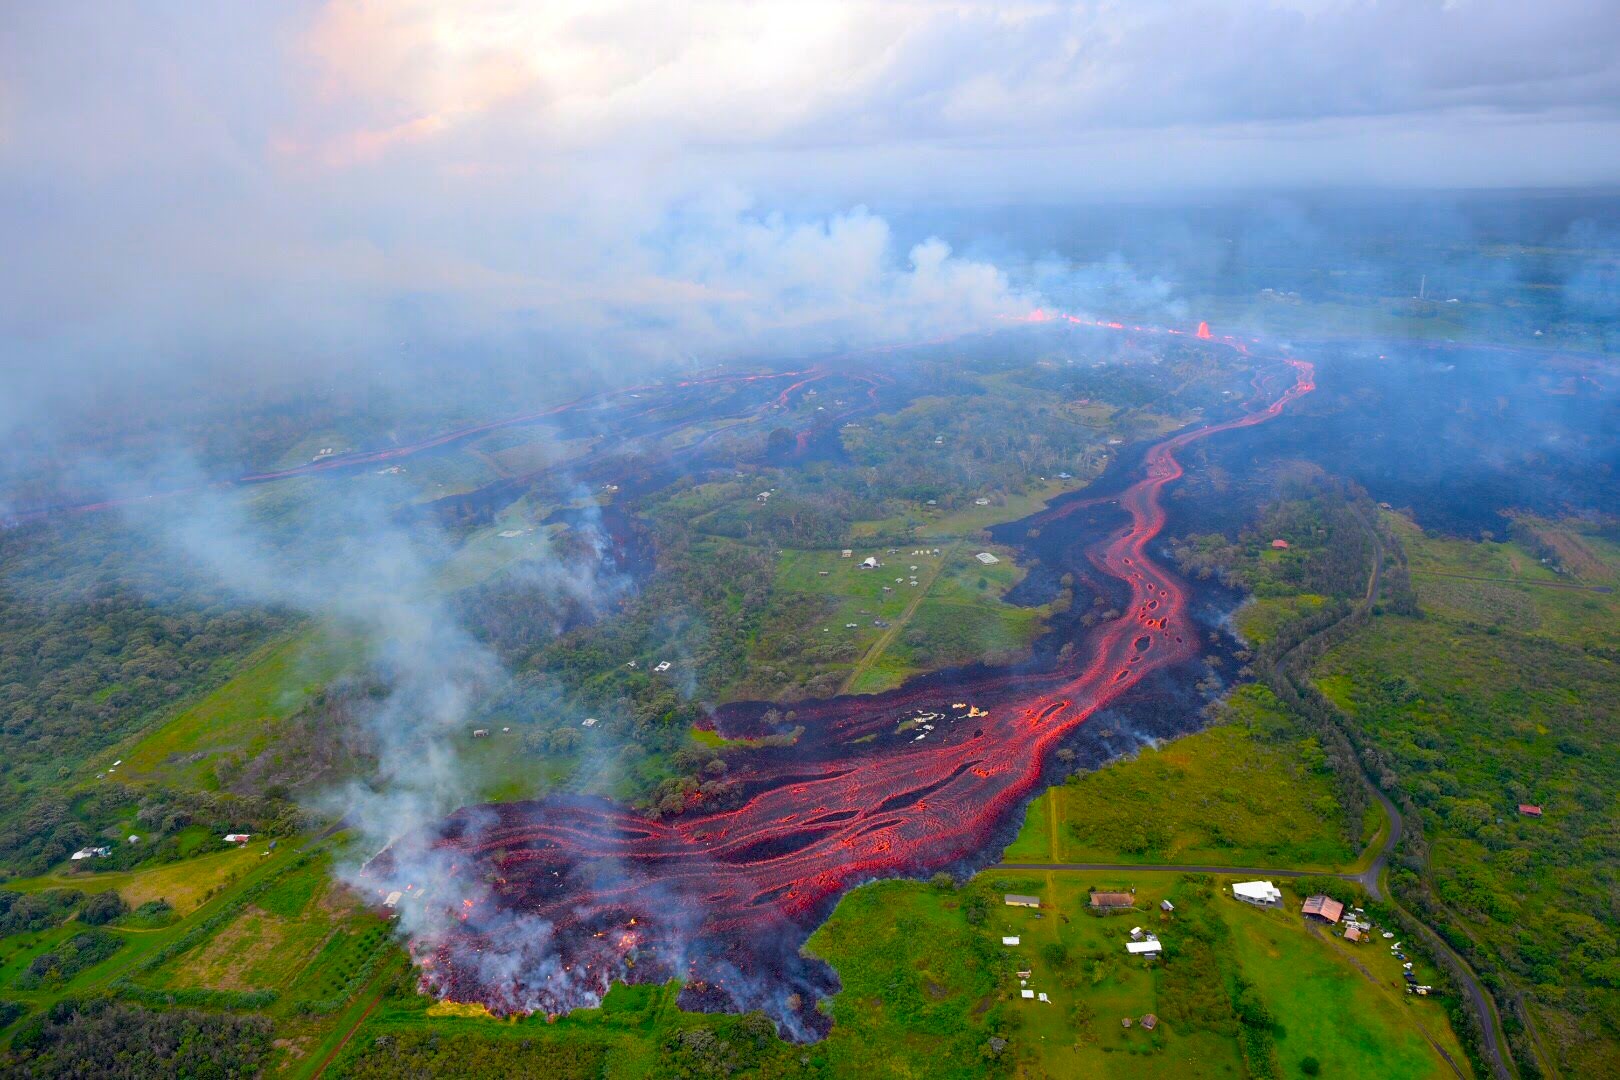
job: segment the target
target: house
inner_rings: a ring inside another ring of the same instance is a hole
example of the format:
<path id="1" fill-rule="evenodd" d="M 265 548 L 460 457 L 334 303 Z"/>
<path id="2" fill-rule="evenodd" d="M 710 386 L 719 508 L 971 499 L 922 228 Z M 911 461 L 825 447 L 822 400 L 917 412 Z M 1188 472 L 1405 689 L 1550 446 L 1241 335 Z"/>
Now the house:
<path id="1" fill-rule="evenodd" d="M 985 565 L 993 565 L 1000 561 L 996 556 L 988 552 L 980 552 L 974 556 L 978 561 Z"/>
<path id="2" fill-rule="evenodd" d="M 592 717 L 582 719 L 581 726 L 587 728 L 594 727 L 599 722 L 598 718 Z"/>
<path id="3" fill-rule="evenodd" d="M 1343 936 L 1346 940 L 1355 943 L 1359 943 L 1365 940 L 1365 934 L 1355 926 L 1347 928 Z"/>
<path id="4" fill-rule="evenodd" d="M 1001 943 L 1005 946 L 1013 947 L 1020 945 L 1020 938 L 1017 936 L 1003 936 L 1001 939 Z"/>
<path id="5" fill-rule="evenodd" d="M 1540 818 L 1543 814 L 1542 807 L 1534 804 L 1519 804 L 1518 811 L 1520 815 Z"/>
<path id="6" fill-rule="evenodd" d="M 398 889 L 389 893 L 384 901 L 384 907 L 391 909 L 395 908 L 403 894 Z"/>
<path id="7" fill-rule="evenodd" d="M 1272 883 L 1268 881 L 1236 882 L 1232 887 L 1233 894 L 1236 899 L 1259 906 L 1280 906 L 1282 898 L 1280 890 Z"/>
<path id="8" fill-rule="evenodd" d="M 1024 999 L 1035 999 L 1035 991 L 1026 988 L 1021 990 L 1021 997 Z"/>
<path id="9" fill-rule="evenodd" d="M 1149 1013 L 1141 1017 L 1139 1021 L 1139 1026 L 1145 1030 L 1152 1031 L 1157 1025 L 1159 1021 L 1155 1014 Z"/>
<path id="10" fill-rule="evenodd" d="M 1126 942 L 1127 953 L 1134 955 L 1158 955 L 1162 950 L 1161 944 L 1158 940 L 1154 940 Z"/>
<path id="11" fill-rule="evenodd" d="M 244 844 L 251 838 L 251 834 L 239 833 L 229 833 L 224 835 L 223 840 L 228 843 Z"/>
<path id="12" fill-rule="evenodd" d="M 1163 912 L 1170 913 L 1175 910 L 1172 902 L 1167 899 L 1161 901 L 1160 907 Z"/>
<path id="13" fill-rule="evenodd" d="M 473 730 L 472 734 L 475 739 L 480 738 L 487 738 L 490 733 L 488 728 L 477 728 Z"/>
<path id="14" fill-rule="evenodd" d="M 94 848 L 84 848 L 76 851 L 70 856 L 70 861 L 79 861 L 90 858 L 100 858 L 110 856 L 110 849 L 106 847 L 96 847 Z"/>
<path id="15" fill-rule="evenodd" d="M 654 668 L 655 672 L 664 672 L 670 669 L 672 663 L 668 661 L 660 661 Z"/>
<path id="16" fill-rule="evenodd" d="M 1004 894 L 1004 903 L 1008 906 L 1014 906 L 1028 908 L 1039 908 L 1041 903 L 1039 897 L 1019 894 Z"/>
<path id="17" fill-rule="evenodd" d="M 875 557 L 869 556 L 859 564 L 859 569 L 874 569 L 878 568 L 880 564 Z"/>
<path id="18" fill-rule="evenodd" d="M 975 500 L 975 506 L 989 506 L 990 502 L 988 498 L 981 497 L 976 499 Z"/>
<path id="19" fill-rule="evenodd" d="M 1142 940 L 1145 936 L 1142 928 L 1140 926 L 1131 928 L 1130 934 L 1131 940 Z"/>
<path id="20" fill-rule="evenodd" d="M 1134 894 L 1129 892 L 1100 892 L 1095 890 L 1090 892 L 1089 899 L 1090 905 L 1093 909 L 1104 910 L 1126 909 L 1134 907 Z"/>
<path id="21" fill-rule="evenodd" d="M 1304 902 L 1302 909 L 1302 915 L 1308 918 L 1315 918 L 1329 924 L 1337 924 L 1341 919 L 1344 908 L 1343 904 L 1325 895 L 1313 895 Z"/>
<path id="22" fill-rule="evenodd" d="M 1275 550 L 1286 550 L 1290 548 L 1289 542 L 1280 538 L 1271 540 L 1271 548 Z"/>
<path id="23" fill-rule="evenodd" d="M 853 549 L 841 549 L 840 556 L 842 558 L 853 558 Z"/>

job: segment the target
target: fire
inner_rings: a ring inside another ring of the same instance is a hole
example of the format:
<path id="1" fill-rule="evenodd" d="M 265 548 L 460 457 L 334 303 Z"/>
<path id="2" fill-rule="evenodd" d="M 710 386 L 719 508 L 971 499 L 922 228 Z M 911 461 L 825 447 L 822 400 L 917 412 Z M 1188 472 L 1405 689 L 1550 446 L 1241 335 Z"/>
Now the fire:
<path id="1" fill-rule="evenodd" d="M 805 1004 L 777 1007 L 776 1020 L 797 1037 L 814 1038 L 826 1028 L 813 1003 L 836 988 L 831 972 L 798 951 L 813 928 L 853 883 L 978 865 L 989 841 L 1039 790 L 1044 763 L 1078 726 L 1155 671 L 1197 656 L 1199 645 L 1184 589 L 1149 549 L 1166 524 L 1160 491 L 1183 474 L 1175 452 L 1214 433 L 1265 422 L 1314 386 L 1311 366 L 1295 360 L 1293 385 L 1239 418 L 1183 432 L 1150 447 L 1136 481 L 1109 499 L 1130 521 L 1083 548 L 1083 556 L 1129 591 L 1128 617 L 1102 624 L 1076 640 L 1071 659 L 1007 682 L 998 674 L 941 700 L 937 687 L 906 688 L 881 709 L 856 696 L 800 704 L 802 734 L 790 757 L 773 748 L 740 752 L 736 773 L 748 773 L 748 798 L 732 809 L 655 820 L 608 800 L 574 795 L 480 808 L 500 820 L 483 842 L 449 831 L 440 843 L 469 857 L 470 877 L 495 849 L 524 853 L 501 864 L 506 883 L 489 895 L 497 911 L 531 913 L 552 928 L 545 944 L 572 978 L 549 980 L 542 966 L 495 985 L 477 954 L 528 946 L 501 939 L 498 918 L 452 927 L 436 945 L 438 965 L 424 971 L 424 982 L 445 998 L 485 1002 L 498 1014 L 533 1010 L 553 1015 L 598 1002 L 613 979 L 661 983 L 689 967 L 686 1000 L 712 1007 L 758 1008 L 716 977 L 737 970 Z M 895 707 L 904 705 L 931 712 L 941 721 L 924 743 L 893 735 Z M 1049 507 L 1033 520 L 1048 527 L 1087 503 L 1077 501 Z M 638 954 L 633 974 L 627 969 L 630 949 Z M 643 913 L 657 921 L 638 931 Z"/>
<path id="2" fill-rule="evenodd" d="M 1207 321 L 1201 321 L 1197 330 L 1196 337 L 1201 340 L 1211 340 L 1212 335 Z"/>

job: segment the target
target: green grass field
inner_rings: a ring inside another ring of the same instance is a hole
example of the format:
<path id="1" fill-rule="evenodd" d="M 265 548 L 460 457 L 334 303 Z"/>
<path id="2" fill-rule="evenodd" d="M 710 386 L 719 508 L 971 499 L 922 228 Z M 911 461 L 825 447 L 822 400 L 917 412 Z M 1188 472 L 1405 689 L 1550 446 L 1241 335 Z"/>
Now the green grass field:
<path id="1" fill-rule="evenodd" d="M 1569 1075 L 1604 1075 L 1620 1069 L 1612 1033 L 1602 1034 L 1620 999 L 1607 958 L 1620 950 L 1620 940 L 1603 917 L 1612 889 L 1601 852 L 1613 827 L 1613 791 L 1620 774 L 1613 751 L 1620 728 L 1620 701 L 1612 656 L 1620 631 L 1620 596 L 1531 584 L 1559 579 L 1516 543 L 1475 543 L 1426 535 L 1399 516 L 1387 515 L 1407 551 L 1424 618 L 1377 617 L 1324 656 L 1312 671 L 1317 687 L 1351 716 L 1396 778 L 1395 793 L 1416 805 L 1431 847 L 1426 876 L 1459 928 L 1482 943 L 1525 992 L 1541 1045 Z M 1597 580 L 1620 564 L 1606 540 L 1582 535 L 1583 547 L 1601 562 L 1583 568 L 1582 581 Z M 1543 818 L 1520 817 L 1520 802 L 1543 806 Z M 1453 574 L 1493 578 L 1488 582 L 1463 581 Z"/>
<path id="2" fill-rule="evenodd" d="M 1003 856 L 1006 861 L 1177 863 L 1222 866 L 1269 866 L 1292 869 L 1331 869 L 1354 861 L 1323 754 L 1313 738 L 1305 735 L 1264 688 L 1250 685 L 1234 692 L 1218 725 L 1073 778 L 1034 801 L 1019 835 Z"/>
<path id="3" fill-rule="evenodd" d="M 329 682 L 358 660 L 359 643 L 314 630 L 273 646 L 224 685 L 123 749 L 103 754 L 102 769 L 118 758 L 123 758 L 122 772 L 134 778 L 150 778 L 210 789 L 217 785 L 211 764 L 218 755 L 230 753 L 255 754 L 271 744 L 278 722 L 293 714 Z"/>

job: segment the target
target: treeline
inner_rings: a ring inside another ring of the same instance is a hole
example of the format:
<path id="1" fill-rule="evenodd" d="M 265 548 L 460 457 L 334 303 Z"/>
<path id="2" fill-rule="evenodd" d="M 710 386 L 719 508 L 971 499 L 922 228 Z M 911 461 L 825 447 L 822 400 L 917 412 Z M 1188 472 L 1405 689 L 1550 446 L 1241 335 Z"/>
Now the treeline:
<path id="1" fill-rule="evenodd" d="M 126 944 L 123 935 L 100 929 L 89 929 L 67 939 L 53 949 L 35 956 L 27 968 L 14 978 L 12 984 L 17 990 L 33 990 L 65 983 L 79 973 L 109 958 Z"/>
<path id="2" fill-rule="evenodd" d="M 106 782 L 74 801 L 66 795 L 34 799 L 15 817 L 2 820 L 0 830 L 0 870 L 17 877 L 42 873 L 86 845 L 108 846 L 109 854 L 84 869 L 99 871 L 125 870 L 144 863 L 171 861 L 204 851 L 225 849 L 224 832 L 245 831 L 271 836 L 290 835 L 300 827 L 302 818 L 296 807 L 283 799 L 156 787 L 134 788 L 121 783 Z M 140 841 L 134 844 L 105 835 L 112 825 L 130 818 L 132 811 Z M 201 846 L 182 846 L 179 834 L 191 825 L 204 825 L 213 836 Z"/>
<path id="3" fill-rule="evenodd" d="M 0 531 L 0 873 L 37 873 L 86 841 L 58 793 L 75 780 L 85 761 L 193 694 L 224 681 L 239 660 L 293 623 L 287 612 L 242 606 L 225 592 L 186 581 L 174 571 L 167 553 L 102 519 L 75 519 L 72 524 L 34 524 Z"/>
<path id="4" fill-rule="evenodd" d="M 355 1046 L 332 1066 L 331 1076 L 353 1080 L 398 1080 L 405 1077 L 444 1080 L 482 1080 L 493 1076 L 545 1077 L 551 1080 L 593 1080 L 606 1075 L 608 1055 L 614 1044 L 575 1035 L 567 1039 L 496 1037 L 409 1030 L 384 1034 Z"/>
<path id="5" fill-rule="evenodd" d="M 140 1080 L 160 1076 L 215 1078 L 253 1077 L 260 1074 L 271 1048 L 271 1021 L 261 1016 L 239 1016 L 186 1009 L 157 1011 L 100 998 L 59 1001 L 42 1014 L 22 1024 L 12 1038 L 10 1051 L 0 1062 L 9 1075 L 40 1080 L 95 1077 L 99 1080 Z"/>

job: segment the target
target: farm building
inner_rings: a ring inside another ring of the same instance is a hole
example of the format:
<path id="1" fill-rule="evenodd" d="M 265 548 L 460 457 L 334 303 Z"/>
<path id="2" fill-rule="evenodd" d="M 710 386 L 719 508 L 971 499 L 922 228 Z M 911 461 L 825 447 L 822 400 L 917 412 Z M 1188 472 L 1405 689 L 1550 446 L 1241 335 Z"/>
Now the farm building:
<path id="1" fill-rule="evenodd" d="M 876 558 L 869 556 L 859 564 L 861 569 L 874 569 L 878 568 L 880 564 Z"/>
<path id="2" fill-rule="evenodd" d="M 1281 904 L 1282 896 L 1280 890 L 1272 883 L 1267 881 L 1236 882 L 1232 887 L 1233 894 L 1236 899 L 1259 906 L 1277 906 Z"/>
<path id="3" fill-rule="evenodd" d="M 1315 918 L 1330 924 L 1337 924 L 1342 916 L 1344 907 L 1342 903 L 1324 895 L 1315 895 L 1306 899 L 1302 908 L 1302 915 L 1309 918 Z"/>
<path id="4" fill-rule="evenodd" d="M 1127 892 L 1108 892 L 1092 891 L 1089 898 L 1090 906 L 1094 909 L 1105 910 L 1133 908 L 1135 899 L 1133 893 Z"/>
<path id="5" fill-rule="evenodd" d="M 1004 903 L 1008 906 L 1013 906 L 1031 908 L 1037 908 L 1041 905 L 1039 897 L 1019 894 L 1004 894 Z"/>

